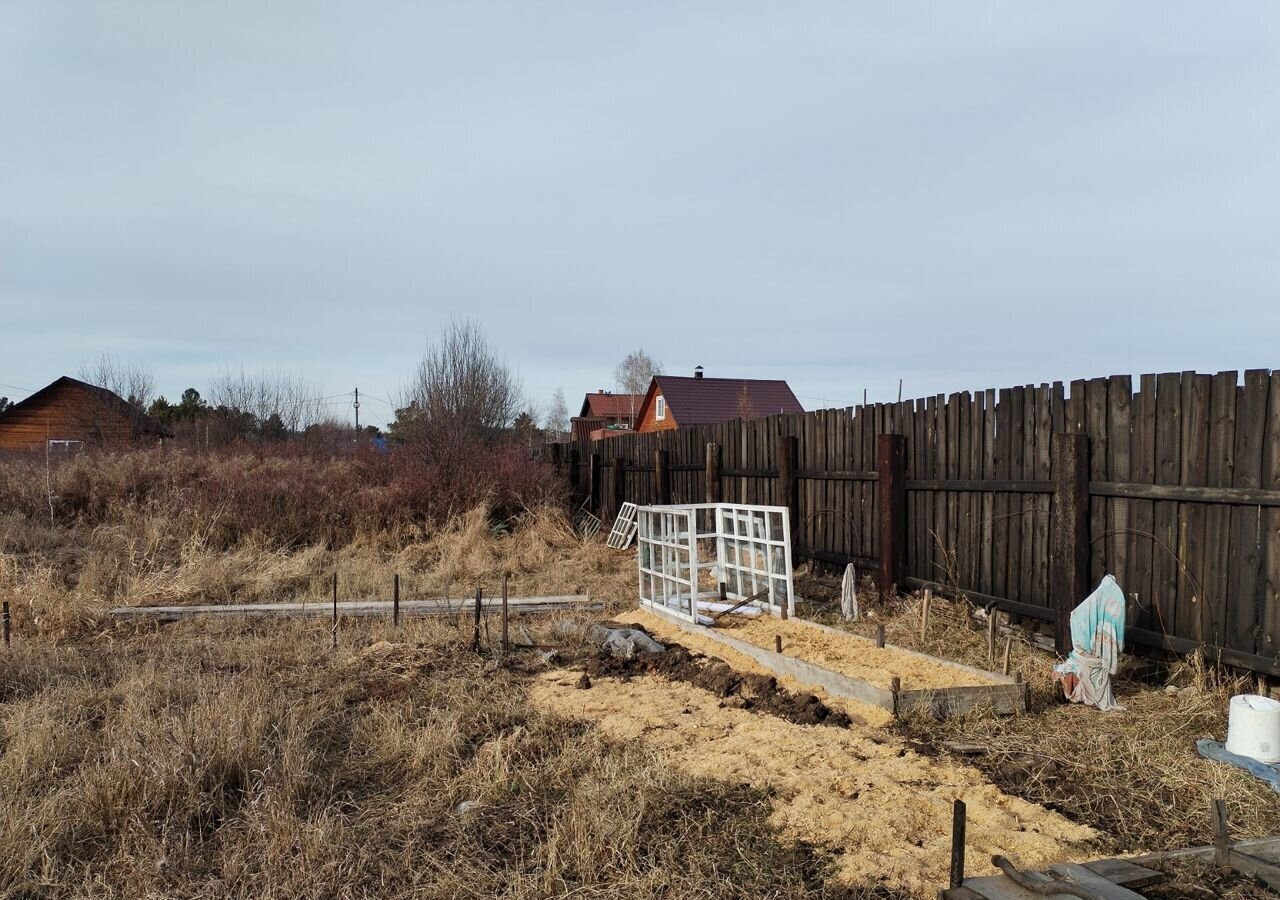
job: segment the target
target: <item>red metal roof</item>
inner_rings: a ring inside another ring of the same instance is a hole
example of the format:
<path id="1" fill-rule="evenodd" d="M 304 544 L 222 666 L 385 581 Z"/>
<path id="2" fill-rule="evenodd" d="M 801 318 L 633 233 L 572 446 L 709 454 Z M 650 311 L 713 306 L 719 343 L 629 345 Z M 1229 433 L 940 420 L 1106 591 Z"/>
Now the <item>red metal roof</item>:
<path id="1" fill-rule="evenodd" d="M 580 417 L 630 418 L 638 412 L 644 399 L 645 394 L 618 394 L 605 392 L 586 393 Z"/>
<path id="2" fill-rule="evenodd" d="M 671 376 L 661 375 L 654 378 L 678 426 L 716 423 L 737 418 L 752 419 L 783 413 L 799 413 L 805 411 L 784 380 L 770 380 Z"/>

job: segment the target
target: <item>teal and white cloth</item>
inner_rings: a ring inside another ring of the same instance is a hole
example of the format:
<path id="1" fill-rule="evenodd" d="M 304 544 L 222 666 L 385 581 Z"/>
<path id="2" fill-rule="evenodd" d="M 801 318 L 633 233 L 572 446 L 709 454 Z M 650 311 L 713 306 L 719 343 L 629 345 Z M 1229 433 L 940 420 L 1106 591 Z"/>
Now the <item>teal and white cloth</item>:
<path id="1" fill-rule="evenodd" d="M 1070 701 L 1094 705 L 1103 710 L 1123 709 L 1114 701 L 1109 677 L 1116 673 L 1124 644 L 1126 605 L 1124 593 L 1112 575 L 1106 575 L 1094 592 L 1072 611 L 1070 621 L 1073 649 L 1066 661 L 1054 667 L 1054 677 L 1063 683 L 1064 692 Z"/>

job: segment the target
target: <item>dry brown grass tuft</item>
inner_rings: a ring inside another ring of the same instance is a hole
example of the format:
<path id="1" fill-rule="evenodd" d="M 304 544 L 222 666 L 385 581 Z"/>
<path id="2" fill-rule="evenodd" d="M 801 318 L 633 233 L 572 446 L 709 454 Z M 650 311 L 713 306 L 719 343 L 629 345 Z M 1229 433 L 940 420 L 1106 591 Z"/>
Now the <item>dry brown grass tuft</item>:
<path id="1" fill-rule="evenodd" d="M 824 887 L 825 862 L 815 854 L 780 844 L 766 823 L 770 804 L 756 791 L 679 775 L 637 747 L 611 744 L 591 729 L 534 712 L 524 698 L 524 678 L 466 652 L 459 630 L 449 623 L 416 620 L 395 634 L 385 624 L 343 623 L 341 650 L 329 653 L 327 628 L 319 623 L 237 623 L 206 621 L 81 641 L 73 648 L 24 642 L 2 660 L 0 686 L 0 897 L 420 897 L 424 898 L 864 896 Z"/>

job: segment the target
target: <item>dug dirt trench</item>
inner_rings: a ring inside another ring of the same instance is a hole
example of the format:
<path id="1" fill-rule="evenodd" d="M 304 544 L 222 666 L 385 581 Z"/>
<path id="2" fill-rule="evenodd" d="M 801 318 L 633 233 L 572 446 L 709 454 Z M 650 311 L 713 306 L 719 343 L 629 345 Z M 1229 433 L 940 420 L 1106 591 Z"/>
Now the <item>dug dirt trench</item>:
<path id="1" fill-rule="evenodd" d="M 878 883 L 931 898 L 946 879 L 950 856 L 951 804 L 957 798 L 968 805 L 968 872 L 975 875 L 991 873 L 990 856 L 1001 853 L 1025 867 L 1087 857 L 1098 834 L 1042 807 L 1005 794 L 973 768 L 919 755 L 876 724 L 883 722 L 876 709 L 813 694 L 802 685 L 776 682 L 728 657 L 735 654 L 715 644 L 713 660 L 668 651 L 669 662 L 639 664 L 643 669 L 596 660 L 587 662 L 587 679 L 581 671 L 557 670 L 538 676 L 531 689 L 532 702 L 547 712 L 593 722 L 610 738 L 641 743 L 675 768 L 692 775 L 754 786 L 772 797 L 771 822 L 784 838 L 816 846 L 832 854 L 837 879 L 851 885 Z M 624 615 L 622 622 L 642 624 L 659 639 L 690 645 L 690 635 L 643 615 Z"/>

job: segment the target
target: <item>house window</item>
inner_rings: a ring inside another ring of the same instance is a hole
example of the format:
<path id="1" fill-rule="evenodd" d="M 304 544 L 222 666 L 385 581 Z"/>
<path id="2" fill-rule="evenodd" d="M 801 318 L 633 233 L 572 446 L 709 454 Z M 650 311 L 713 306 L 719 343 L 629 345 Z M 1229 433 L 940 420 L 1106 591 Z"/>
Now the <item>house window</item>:
<path id="1" fill-rule="evenodd" d="M 665 420 L 666 414 L 666 409 L 665 398 L 661 395 L 656 398 L 655 419 L 660 421 Z"/>

